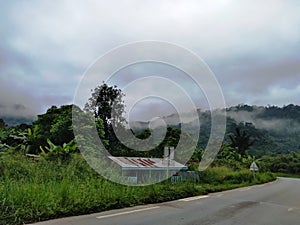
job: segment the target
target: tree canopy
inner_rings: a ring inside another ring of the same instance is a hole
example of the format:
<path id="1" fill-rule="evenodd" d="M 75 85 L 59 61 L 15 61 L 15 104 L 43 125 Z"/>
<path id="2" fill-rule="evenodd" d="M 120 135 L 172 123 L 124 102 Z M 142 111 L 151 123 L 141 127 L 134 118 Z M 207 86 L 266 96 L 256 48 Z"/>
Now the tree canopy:
<path id="1" fill-rule="evenodd" d="M 245 155 L 247 150 L 248 150 L 250 146 L 252 146 L 254 142 L 252 141 L 250 141 L 250 136 L 245 130 L 243 131 L 239 130 L 241 129 L 237 127 L 236 129 L 236 133 L 235 135 L 231 134 L 229 136 L 232 143 L 232 147 L 236 147 L 239 154 L 244 155 Z"/>
<path id="2" fill-rule="evenodd" d="M 117 147 L 118 141 L 113 129 L 116 128 L 122 128 L 124 123 L 127 122 L 123 116 L 125 106 L 122 98 L 124 95 L 121 90 L 116 87 L 118 86 L 110 86 L 104 83 L 96 87 L 92 92 L 91 96 L 85 106 L 84 111 L 93 113 L 96 119 L 101 119 L 103 122 L 104 131 L 104 135 L 105 139 L 109 141 L 106 147 L 111 150 Z"/>

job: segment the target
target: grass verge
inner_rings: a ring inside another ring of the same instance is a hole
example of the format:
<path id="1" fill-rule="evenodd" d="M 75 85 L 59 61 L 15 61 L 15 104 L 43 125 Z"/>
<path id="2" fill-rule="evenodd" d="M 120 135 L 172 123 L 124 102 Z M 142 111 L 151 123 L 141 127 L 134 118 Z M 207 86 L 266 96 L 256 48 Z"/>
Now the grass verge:
<path id="1" fill-rule="evenodd" d="M 298 174 L 294 174 L 280 173 L 275 173 L 276 176 L 279 177 L 294 178 L 300 178 L 300 175 Z"/>
<path id="2" fill-rule="evenodd" d="M 131 206 L 142 204 L 154 203 L 173 200 L 203 194 L 272 181 L 277 177 L 270 173 L 257 173 L 255 180 L 252 173 L 248 169 L 237 171 L 224 167 L 211 168 L 200 173 L 200 181 L 196 183 L 189 182 L 185 182 L 173 184 L 168 181 L 153 185 L 142 187 L 132 187 L 120 185 L 107 180 L 95 173 L 79 155 L 74 155 L 74 157 L 67 162 L 57 161 L 53 162 L 47 161 L 33 162 L 21 156 L 1 156 L 0 161 L 0 224 L 6 225 L 7 224 L 13 225 L 40 221 L 74 215 L 78 215 Z"/>

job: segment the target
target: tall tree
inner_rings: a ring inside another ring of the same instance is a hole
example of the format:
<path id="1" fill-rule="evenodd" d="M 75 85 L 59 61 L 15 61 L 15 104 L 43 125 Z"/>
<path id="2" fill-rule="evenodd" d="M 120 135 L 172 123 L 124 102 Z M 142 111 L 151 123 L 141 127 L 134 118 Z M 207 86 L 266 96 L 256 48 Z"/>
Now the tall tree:
<path id="1" fill-rule="evenodd" d="M 89 99 L 84 108 L 85 111 L 93 112 L 95 118 L 102 119 L 103 123 L 105 135 L 105 139 L 109 140 L 109 146 L 110 150 L 117 141 L 115 134 L 113 131 L 113 127 L 122 127 L 122 123 L 127 122 L 123 116 L 124 110 L 124 103 L 122 99 L 124 95 L 121 90 L 116 87 L 118 86 L 109 86 L 103 82 L 103 84 L 97 87 L 92 91 L 92 95 Z"/>

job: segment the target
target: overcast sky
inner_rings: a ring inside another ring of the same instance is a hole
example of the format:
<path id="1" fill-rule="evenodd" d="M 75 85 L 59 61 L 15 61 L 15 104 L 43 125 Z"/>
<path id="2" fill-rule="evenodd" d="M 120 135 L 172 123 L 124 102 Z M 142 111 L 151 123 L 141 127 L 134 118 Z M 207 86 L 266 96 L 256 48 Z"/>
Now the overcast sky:
<path id="1" fill-rule="evenodd" d="M 234 1 L 227 0 L 211 1 L 168 0 L 94 1 L 37 1 L 10 1 L 0 1 L 0 115 L 35 115 L 43 112 L 52 105 L 72 104 L 76 89 L 87 67 L 97 58 L 113 48 L 130 42 L 146 40 L 156 40 L 170 42 L 185 47 L 194 52 L 205 61 L 216 76 L 222 88 L 227 106 L 242 103 L 260 105 L 275 105 L 300 104 L 300 2 L 296 0 Z M 154 66 L 144 65 L 123 71 L 122 76 L 138 77 L 140 71 L 150 70 L 149 75 L 164 75 L 168 78 L 177 73 L 174 68 L 165 68 L 160 71 Z M 157 108 L 162 103 L 153 101 L 148 104 L 140 103 L 135 112 L 144 114 Z M 189 87 L 182 76 L 173 79 L 184 86 Z M 201 107 L 205 100 L 199 100 L 196 107 Z M 142 84 L 140 89 L 135 89 L 138 94 L 145 88 Z M 198 92 L 189 91 L 190 95 L 198 95 Z M 149 84 L 148 89 L 156 86 Z M 191 97 L 196 102 L 196 96 Z"/>

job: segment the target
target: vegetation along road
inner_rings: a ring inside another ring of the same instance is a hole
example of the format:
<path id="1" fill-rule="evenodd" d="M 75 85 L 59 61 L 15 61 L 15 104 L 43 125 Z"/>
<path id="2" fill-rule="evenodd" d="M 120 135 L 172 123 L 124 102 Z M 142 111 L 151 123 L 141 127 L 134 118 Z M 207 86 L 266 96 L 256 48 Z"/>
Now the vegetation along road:
<path id="1" fill-rule="evenodd" d="M 270 224 L 275 225 L 280 224 L 289 225 L 299 224 L 300 218 L 300 179 L 286 178 L 278 178 L 278 180 L 272 183 L 238 189 L 201 196 L 193 197 L 170 202 L 135 207 L 118 210 L 114 210 L 90 215 L 66 218 L 39 223 L 35 225 L 50 225 L 59 224 L 64 225 L 68 224 L 77 225 L 94 225 L 98 224 L 105 225 L 115 225 L 119 224 L 126 225 L 146 225 L 161 224 L 166 225 L 170 224 L 191 225 L 206 225 L 215 224 L 230 225 L 235 224 L 254 225 L 265 225 Z"/>

